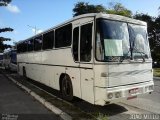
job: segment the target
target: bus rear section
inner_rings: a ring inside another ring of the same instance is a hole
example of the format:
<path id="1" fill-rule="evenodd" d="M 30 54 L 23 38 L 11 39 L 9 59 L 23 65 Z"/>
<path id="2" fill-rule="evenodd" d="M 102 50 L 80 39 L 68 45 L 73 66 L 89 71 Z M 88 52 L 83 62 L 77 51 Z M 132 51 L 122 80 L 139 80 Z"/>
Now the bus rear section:
<path id="1" fill-rule="evenodd" d="M 152 92 L 154 88 L 153 77 L 152 62 L 147 34 L 147 26 L 145 22 L 140 21 L 123 17 L 119 16 L 115 16 L 115 18 L 108 19 L 104 18 L 97 18 L 96 23 L 96 48 L 95 55 L 96 60 L 94 68 L 95 72 L 95 104 L 102 105 L 112 102 L 120 101 L 124 99 L 130 99 L 135 98 L 139 95 Z"/>

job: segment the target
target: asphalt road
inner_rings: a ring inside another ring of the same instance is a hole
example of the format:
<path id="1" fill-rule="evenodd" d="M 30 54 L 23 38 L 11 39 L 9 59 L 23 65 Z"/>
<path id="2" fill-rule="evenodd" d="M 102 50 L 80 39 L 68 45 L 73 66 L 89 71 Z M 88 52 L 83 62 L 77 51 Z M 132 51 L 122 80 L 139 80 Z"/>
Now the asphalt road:
<path id="1" fill-rule="evenodd" d="M 61 120 L 61 118 L 60 118 L 47 109 L 41 104 L 32 97 L 26 93 L 26 92 L 19 88 L 13 83 L 7 79 L 4 75 L 0 73 L 0 120 L 5 118 L 8 117 L 8 119 L 15 118 L 15 120 L 19 119 L 17 120 Z"/>
<path id="2" fill-rule="evenodd" d="M 155 113 L 160 114 L 160 78 L 154 78 L 154 82 L 155 86 L 154 85 L 154 90 L 151 94 L 147 94 L 140 96 L 136 99 L 131 100 L 127 101 L 128 100 L 124 101 L 123 102 L 123 103 L 139 108 Z"/>

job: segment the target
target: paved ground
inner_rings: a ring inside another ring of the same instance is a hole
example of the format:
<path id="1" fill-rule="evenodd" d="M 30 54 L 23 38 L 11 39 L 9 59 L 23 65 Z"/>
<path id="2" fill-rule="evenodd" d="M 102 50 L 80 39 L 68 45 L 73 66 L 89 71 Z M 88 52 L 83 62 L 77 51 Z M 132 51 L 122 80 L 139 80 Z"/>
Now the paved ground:
<path id="1" fill-rule="evenodd" d="M 160 114 L 160 78 L 154 78 L 154 84 L 155 84 L 154 88 L 154 92 L 151 93 L 153 94 L 148 94 L 141 96 L 140 96 L 136 99 L 131 100 L 127 101 L 127 100 L 122 103 L 124 103 L 129 105 L 134 106 L 138 108 L 139 108 L 155 113 Z"/>
<path id="2" fill-rule="evenodd" d="M 38 102 L 33 98 L 30 96 L 25 92 L 16 86 L 15 84 L 8 80 L 5 76 L 0 73 L 0 115 L 1 113 L 0 118 L 1 119 L 7 116 L 5 115 L 7 114 L 8 116 L 7 117 L 12 117 L 8 115 L 16 114 L 14 115 L 17 115 L 14 117 L 18 117 L 18 120 L 20 119 L 21 120 L 60 120 L 60 118 L 51 112 Z"/>
<path id="3" fill-rule="evenodd" d="M 53 97 L 51 94 L 51 96 L 46 93 L 44 93 L 41 89 L 35 88 L 31 83 L 30 85 L 30 81 L 28 82 L 24 82 L 23 78 L 16 74 L 10 74 L 6 72 L 6 74 L 7 74 L 11 76 L 19 82 L 21 82 L 27 87 L 31 89 L 35 92 L 36 92 L 40 95 L 44 96 L 45 98 L 46 99 L 54 105 L 59 108 L 65 112 L 70 115 L 77 120 L 86 119 L 86 117 L 91 118 L 86 115 L 87 114 L 89 114 L 95 117 L 103 115 L 106 115 L 109 120 L 127 120 L 132 118 L 132 115 L 154 114 L 151 112 L 147 111 L 142 108 L 138 106 L 136 106 L 136 103 L 138 101 L 132 102 L 134 101 L 129 101 L 129 103 L 131 104 L 127 105 L 123 103 L 112 104 L 104 106 L 96 106 L 88 103 L 82 100 L 76 100 L 71 103 L 66 102 L 62 100 L 60 99 L 62 98 Z M 16 85 L 11 82 L 7 81 L 15 87 L 13 88 L 19 89 L 21 92 L 19 94 L 25 94 L 24 91 L 23 91 L 16 87 Z M 32 112 L 30 113 L 40 114 L 44 113 L 43 112 L 48 114 L 49 111 L 42 112 L 38 113 L 35 112 L 38 110 L 34 110 L 35 108 L 34 108 Z M 154 95 L 155 94 L 151 94 L 152 96 L 148 95 L 144 97 L 144 98 L 148 100 L 149 99 L 154 97 Z M 36 108 L 39 107 L 42 105 L 40 104 L 35 101 L 34 101 L 32 97 L 30 98 L 26 98 L 32 100 L 38 105 Z M 22 106 L 24 104 L 23 101 L 21 101 L 22 98 L 16 100 L 18 104 L 20 99 Z M 47 89 L 50 93 L 54 92 L 53 93 L 55 92 L 47 88 Z M 144 106 L 150 106 L 147 104 L 143 101 Z M 28 106 L 26 107 L 27 106 L 23 107 L 26 109 L 25 111 L 27 111 Z M 20 114 L 22 109 L 23 112 L 23 108 L 19 110 Z M 1 83 L 1 77 L 5 77 L 1 75 L 0 80 Z M 0 101 L 0 108 L 1 106 L 1 99 Z M 0 91 L 1 91 L 1 84 L 0 86 Z M 156 98 L 156 99 L 158 103 L 158 98 Z M 146 98 L 145 97 L 149 97 L 150 96 L 150 98 Z M 0 114 L 1 112 L 1 107 L 0 109 Z M 159 91 L 158 89 L 157 87 L 157 91 Z M 1 96 L 1 92 L 0 92 L 0 96 Z M 139 100 L 140 102 L 139 98 L 136 100 Z M 133 107 L 131 106 L 135 106 L 136 107 Z M 16 96 L 20 97 L 18 95 Z M 37 83 L 36 85 L 38 85 Z M 44 88 L 43 86 L 42 88 Z M 28 93 L 27 96 L 28 97 Z M 41 88 L 41 85 L 40 86 Z"/>

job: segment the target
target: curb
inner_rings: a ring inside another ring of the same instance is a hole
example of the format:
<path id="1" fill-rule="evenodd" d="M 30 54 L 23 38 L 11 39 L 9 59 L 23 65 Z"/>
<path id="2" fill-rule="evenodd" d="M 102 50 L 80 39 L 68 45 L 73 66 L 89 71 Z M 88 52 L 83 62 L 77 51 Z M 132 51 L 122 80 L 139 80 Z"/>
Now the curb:
<path id="1" fill-rule="evenodd" d="M 160 77 L 154 77 L 152 78 L 160 80 Z"/>
<path id="2" fill-rule="evenodd" d="M 57 115 L 61 117 L 62 119 L 67 120 L 72 120 L 72 117 L 58 108 L 53 105 L 49 102 L 47 101 L 43 98 L 34 92 L 32 91 L 31 90 L 20 83 L 18 82 L 8 75 L 6 75 L 9 79 L 23 89 L 32 96 L 38 101 L 42 104 L 47 108 Z"/>

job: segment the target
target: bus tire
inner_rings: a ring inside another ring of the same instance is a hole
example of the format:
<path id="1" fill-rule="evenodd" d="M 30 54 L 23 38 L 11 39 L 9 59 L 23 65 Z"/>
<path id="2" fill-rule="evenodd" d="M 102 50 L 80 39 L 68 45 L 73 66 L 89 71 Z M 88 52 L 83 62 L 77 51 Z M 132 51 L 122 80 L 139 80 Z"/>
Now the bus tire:
<path id="1" fill-rule="evenodd" d="M 61 85 L 61 91 L 63 99 L 67 100 L 68 101 L 72 101 L 73 99 L 73 90 L 72 83 L 69 76 L 67 75 L 66 75 L 62 78 Z"/>
<path id="2" fill-rule="evenodd" d="M 23 69 L 23 77 L 26 78 L 26 71 L 24 66 Z"/>

